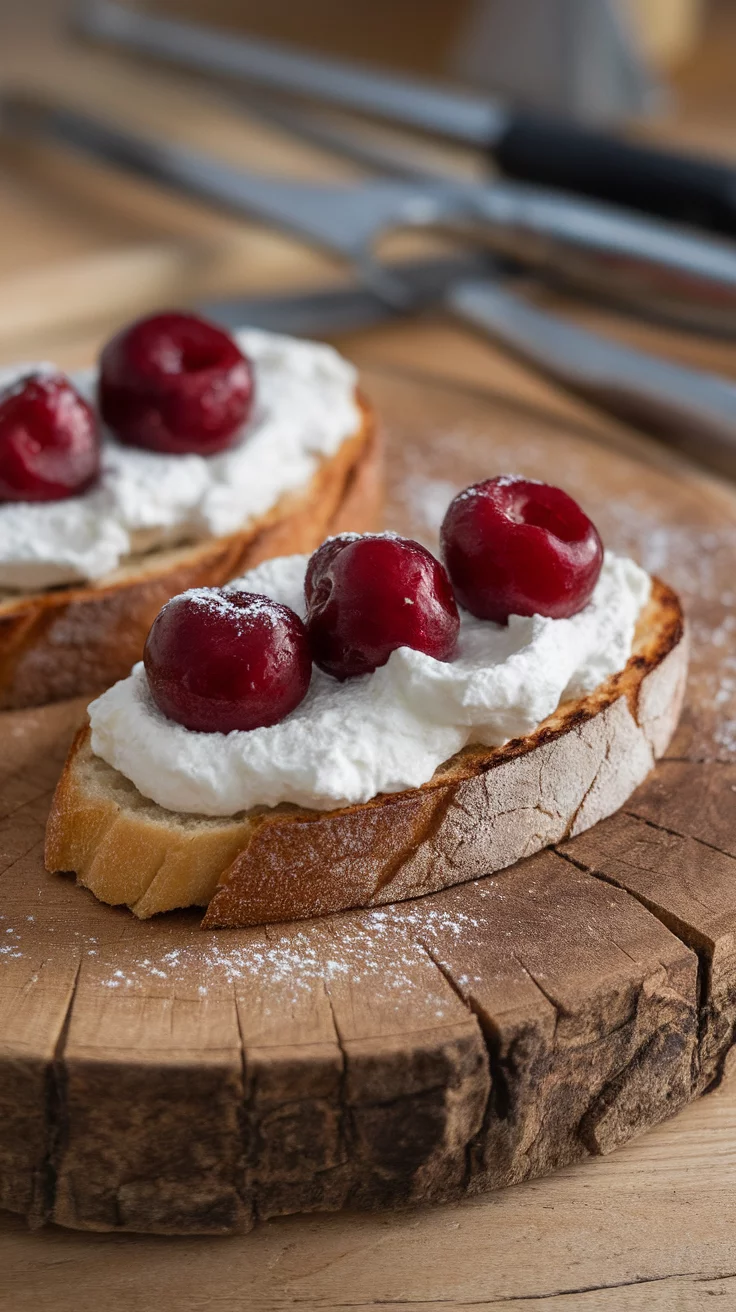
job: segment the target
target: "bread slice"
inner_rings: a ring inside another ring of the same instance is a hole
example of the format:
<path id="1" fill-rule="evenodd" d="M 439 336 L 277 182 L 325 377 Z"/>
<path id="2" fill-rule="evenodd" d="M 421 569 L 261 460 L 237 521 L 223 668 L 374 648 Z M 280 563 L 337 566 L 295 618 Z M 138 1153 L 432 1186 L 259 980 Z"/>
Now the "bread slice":
<path id="1" fill-rule="evenodd" d="M 18 709 L 99 691 L 128 674 L 132 665 L 140 658 L 148 630 L 159 609 L 171 597 L 190 587 L 219 585 L 242 574 L 270 556 L 312 551 L 329 533 L 347 527 L 361 532 L 377 527 L 381 510 L 379 445 L 374 416 L 366 399 L 358 397 L 361 418 L 358 430 L 330 457 L 323 460 L 307 487 L 282 497 L 272 509 L 237 533 L 130 558 L 122 567 L 95 584 L 66 586 L 25 595 L 0 592 L 0 710 Z"/>
<path id="2" fill-rule="evenodd" d="M 74 742 L 55 795 L 47 828 L 46 863 L 49 870 L 70 871 L 103 902 L 128 905 L 139 918 L 187 905 L 206 905 L 203 927 L 234 927 L 302 918 L 353 907 L 367 907 L 420 895 L 501 869 L 547 845 L 584 830 L 622 805 L 666 748 L 680 713 L 687 668 L 687 639 L 679 600 L 671 590 L 655 579 L 651 599 L 639 619 L 632 656 L 625 667 L 584 698 L 562 705 L 531 734 L 494 749 L 469 746 L 441 766 L 425 786 L 327 812 L 294 807 L 258 808 L 231 818 L 208 818 L 170 812 L 143 797 L 131 782 L 91 752 L 89 728 L 82 729 Z"/>

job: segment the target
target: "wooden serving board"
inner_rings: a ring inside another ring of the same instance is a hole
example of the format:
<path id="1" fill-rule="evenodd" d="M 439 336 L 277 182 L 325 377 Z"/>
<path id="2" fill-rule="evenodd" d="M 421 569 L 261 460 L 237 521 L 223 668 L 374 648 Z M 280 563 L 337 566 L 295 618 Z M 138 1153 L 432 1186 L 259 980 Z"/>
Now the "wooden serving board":
<path id="1" fill-rule="evenodd" d="M 713 1087 L 727 1071 L 736 1027 L 736 590 L 733 579 L 736 497 L 653 448 L 634 445 L 518 404 L 385 371 L 367 373 L 364 386 L 387 421 L 389 458 L 388 524 L 433 544 L 444 507 L 457 488 L 490 473 L 511 469 L 560 483 L 584 502 L 610 545 L 630 552 L 680 590 L 692 620 L 694 646 L 688 704 L 669 756 L 619 814 L 582 836 L 494 876 L 383 910 L 239 932 L 201 932 L 196 914 L 175 914 L 140 924 L 125 910 L 106 908 L 67 878 L 45 874 L 41 860 L 45 816 L 69 738 L 84 709 L 79 702 L 3 716 L 0 811 L 0 1204 L 29 1218 L 84 1229 L 225 1233 L 282 1212 L 440 1200 L 506 1185 L 612 1149 Z"/>

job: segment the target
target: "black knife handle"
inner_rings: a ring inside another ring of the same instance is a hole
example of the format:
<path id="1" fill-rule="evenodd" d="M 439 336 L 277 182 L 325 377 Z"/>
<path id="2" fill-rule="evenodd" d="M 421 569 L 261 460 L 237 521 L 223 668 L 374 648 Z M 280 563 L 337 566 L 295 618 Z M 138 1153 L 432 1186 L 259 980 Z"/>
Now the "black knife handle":
<path id="1" fill-rule="evenodd" d="M 732 236 L 736 235 L 736 169 L 711 159 L 702 159 L 628 141 L 540 114 L 515 114 L 502 138 L 494 143 L 492 151 L 499 168 L 509 177 L 566 191 Z"/>

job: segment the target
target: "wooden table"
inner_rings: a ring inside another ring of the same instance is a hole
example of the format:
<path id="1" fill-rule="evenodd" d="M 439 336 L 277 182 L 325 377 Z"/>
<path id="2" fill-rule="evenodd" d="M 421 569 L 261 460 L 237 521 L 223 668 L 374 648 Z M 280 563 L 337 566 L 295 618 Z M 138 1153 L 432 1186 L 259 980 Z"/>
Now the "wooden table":
<path id="1" fill-rule="evenodd" d="M 29 1234 L 18 1220 L 0 1213 L 0 1306 L 11 1312 L 76 1309 L 240 1309 L 411 1307 L 461 1309 L 480 1306 L 598 1310 L 700 1309 L 712 1295 L 736 1301 L 736 1084 L 732 1081 L 643 1138 L 605 1157 L 544 1179 L 465 1203 L 397 1214 L 313 1216 L 266 1222 L 242 1239 L 165 1239 L 49 1230 Z M 239 290 L 305 285 L 341 276 L 329 262 L 273 235 L 161 197 L 136 184 L 111 180 L 38 151 L 21 159 L 7 150 L 0 158 L 0 358 L 49 357 L 66 364 L 85 360 L 114 325 L 147 306 Z M 330 175 L 335 167 L 280 137 L 234 118 L 217 100 L 173 75 L 159 76 L 104 55 L 63 48 L 51 36 L 56 4 L 34 6 L 33 23 L 22 14 L 7 20 L 0 70 L 27 84 L 57 88 L 73 99 L 121 115 L 140 128 L 156 128 L 262 166 Z M 595 432 L 636 444 L 640 441 L 568 400 L 484 344 L 436 318 L 420 325 L 397 323 L 339 343 L 361 363 L 432 374 L 580 418 Z M 736 27 L 726 11 L 715 15 L 707 48 L 682 83 L 681 121 L 673 125 L 682 141 L 729 150 Z M 679 337 L 577 306 L 578 316 L 682 358 L 736 373 L 732 347 Z"/>

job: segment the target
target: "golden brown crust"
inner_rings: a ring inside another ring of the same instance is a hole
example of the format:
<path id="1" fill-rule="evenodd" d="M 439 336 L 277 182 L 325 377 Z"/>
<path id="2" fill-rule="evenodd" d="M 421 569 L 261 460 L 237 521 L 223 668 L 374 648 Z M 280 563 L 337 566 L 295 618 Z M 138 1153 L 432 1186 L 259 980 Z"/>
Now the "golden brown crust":
<path id="1" fill-rule="evenodd" d="M 666 746 L 680 713 L 687 665 L 687 643 L 679 600 L 669 588 L 655 580 L 652 597 L 637 627 L 634 651 L 626 667 L 585 698 L 561 706 L 532 734 L 495 749 L 469 747 L 444 764 L 425 786 L 326 813 L 285 806 L 221 820 L 176 815 L 143 798 L 130 782 L 91 753 L 88 730 L 82 730 L 72 748 L 53 803 L 47 835 L 46 862 L 50 870 L 70 870 L 103 901 L 127 904 L 141 918 L 179 905 L 208 904 L 203 926 L 213 928 L 301 918 L 358 906 L 376 905 L 436 890 L 499 869 L 544 846 L 580 831 L 622 805 Z"/>
<path id="2" fill-rule="evenodd" d="M 124 676 L 141 655 L 146 635 L 157 612 L 170 597 L 190 587 L 219 585 L 272 556 L 313 550 L 329 532 L 342 527 L 346 512 L 358 531 L 376 527 L 380 510 L 379 474 L 380 455 L 374 415 L 367 401 L 360 396 L 361 427 L 332 457 L 323 461 L 306 489 L 282 498 L 271 511 L 238 533 L 164 551 L 157 551 L 126 564 L 99 585 L 65 587 L 32 594 L 0 597 L 0 711 L 32 706 L 99 691 Z"/>

